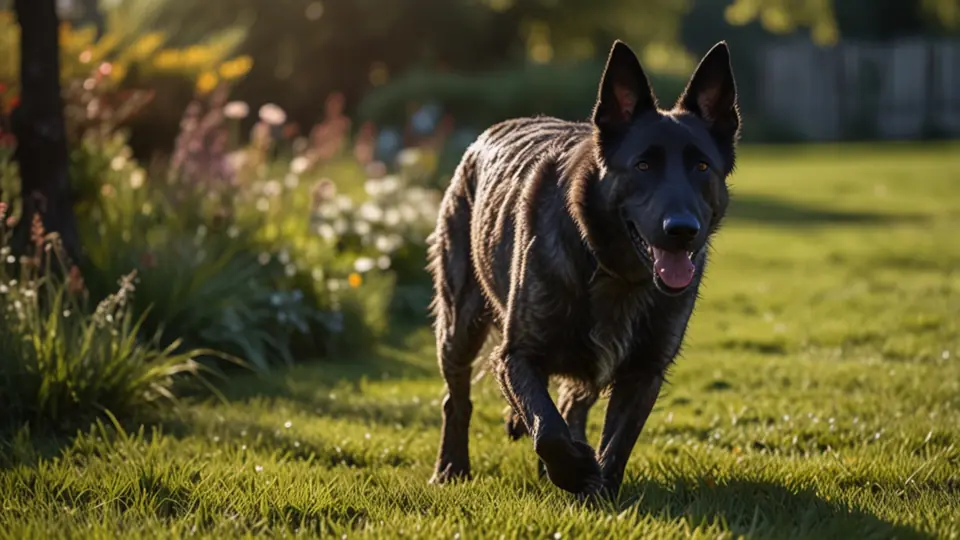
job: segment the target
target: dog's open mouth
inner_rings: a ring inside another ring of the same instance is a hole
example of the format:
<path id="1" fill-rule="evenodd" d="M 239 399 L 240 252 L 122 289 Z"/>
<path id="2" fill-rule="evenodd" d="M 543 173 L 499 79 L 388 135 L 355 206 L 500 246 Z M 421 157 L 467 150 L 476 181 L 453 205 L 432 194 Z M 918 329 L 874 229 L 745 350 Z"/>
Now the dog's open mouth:
<path id="1" fill-rule="evenodd" d="M 696 255 L 695 251 L 670 251 L 653 246 L 644 240 L 633 220 L 626 219 L 626 225 L 631 241 L 639 256 L 652 270 L 654 282 L 658 289 L 669 294 L 678 294 L 683 292 L 693 281 L 697 269 L 693 260 Z"/>

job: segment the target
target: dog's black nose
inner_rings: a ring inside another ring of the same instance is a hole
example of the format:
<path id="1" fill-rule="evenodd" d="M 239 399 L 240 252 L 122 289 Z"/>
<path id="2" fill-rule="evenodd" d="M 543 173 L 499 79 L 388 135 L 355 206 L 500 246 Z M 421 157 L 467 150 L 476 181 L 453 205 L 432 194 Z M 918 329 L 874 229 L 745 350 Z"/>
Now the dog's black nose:
<path id="1" fill-rule="evenodd" d="M 690 241 L 694 240 L 698 234 L 700 229 L 700 223 L 692 214 L 685 213 L 683 214 L 673 215 L 665 218 L 662 225 L 664 233 L 668 236 L 679 240 Z"/>

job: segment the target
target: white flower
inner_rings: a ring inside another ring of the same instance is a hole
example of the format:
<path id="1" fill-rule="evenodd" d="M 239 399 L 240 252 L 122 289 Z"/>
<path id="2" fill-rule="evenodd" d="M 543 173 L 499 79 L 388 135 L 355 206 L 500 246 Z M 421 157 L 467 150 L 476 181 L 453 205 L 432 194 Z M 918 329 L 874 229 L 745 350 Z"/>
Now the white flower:
<path id="1" fill-rule="evenodd" d="M 392 252 L 394 248 L 393 243 L 389 237 L 383 236 L 378 236 L 375 241 L 375 246 L 377 250 L 383 253 L 387 253 Z"/>
<path id="2" fill-rule="evenodd" d="M 380 207 L 373 203 L 368 201 L 363 203 L 358 210 L 359 217 L 368 221 L 375 223 L 379 222 L 383 217 L 383 211 Z"/>
<path id="3" fill-rule="evenodd" d="M 372 258 L 366 257 L 361 257 L 356 260 L 354 264 L 354 268 L 357 272 L 362 273 L 367 272 L 371 270 L 375 267 L 376 263 Z"/>
<path id="4" fill-rule="evenodd" d="M 299 184 L 299 175 L 292 173 L 288 173 L 284 179 L 284 185 L 289 189 L 295 189 Z"/>
<path id="5" fill-rule="evenodd" d="M 353 206 L 353 202 L 351 198 L 345 195 L 338 195 L 336 198 L 336 203 L 338 208 L 343 211 L 347 211 L 352 210 Z"/>
<path id="6" fill-rule="evenodd" d="M 359 220 L 354 223 L 354 230 L 357 234 L 361 236 L 365 236 L 371 232 L 371 226 L 369 222 Z"/>
<path id="7" fill-rule="evenodd" d="M 390 257 L 386 256 L 387 255 L 383 255 L 377 258 L 377 267 L 383 270 L 387 270 L 390 267 L 391 261 Z"/>
<path id="8" fill-rule="evenodd" d="M 281 125 L 286 121 L 287 115 L 279 106 L 271 103 L 266 103 L 259 110 L 259 116 L 262 121 L 270 125 L 277 126 Z"/>
<path id="9" fill-rule="evenodd" d="M 317 227 L 317 231 L 320 236 L 326 240 L 333 240 L 336 236 L 336 232 L 332 226 L 326 223 L 323 223 Z"/>
<path id="10" fill-rule="evenodd" d="M 136 169 L 131 173 L 130 178 L 130 184 L 132 189 L 136 190 L 143 186 L 145 179 L 145 173 L 140 169 Z"/>
<path id="11" fill-rule="evenodd" d="M 236 119 L 241 119 L 246 118 L 249 114 L 249 106 L 246 102 L 240 101 L 232 101 L 223 106 L 223 113 L 227 118 Z"/>
<path id="12" fill-rule="evenodd" d="M 270 180 L 263 185 L 263 191 L 264 195 L 269 196 L 274 196 L 279 195 L 282 189 L 279 181 L 275 180 Z"/>
<path id="13" fill-rule="evenodd" d="M 290 170 L 295 174 L 301 174 L 306 171 L 309 165 L 309 159 L 303 156 L 298 156 L 291 161 Z"/>
<path id="14" fill-rule="evenodd" d="M 364 182 L 364 187 L 367 194 L 372 197 L 376 197 L 380 193 L 381 189 L 381 181 L 370 179 Z"/>
<path id="15" fill-rule="evenodd" d="M 417 210 L 409 204 L 401 204 L 398 210 L 400 213 L 404 222 L 410 223 L 416 221 L 418 216 Z"/>
<path id="16" fill-rule="evenodd" d="M 394 227 L 398 225 L 401 221 L 402 217 L 400 212 L 395 208 L 389 208 L 384 214 L 384 223 L 389 227 Z"/>
<path id="17" fill-rule="evenodd" d="M 270 205 L 269 201 L 265 198 L 259 198 L 256 203 L 256 207 L 258 211 L 263 212 L 268 212 Z"/>
<path id="18" fill-rule="evenodd" d="M 383 194 L 389 194 L 395 192 L 400 186 L 400 181 L 396 175 L 389 175 L 384 177 L 381 181 L 381 189 Z"/>
<path id="19" fill-rule="evenodd" d="M 422 156 L 420 150 L 415 148 L 407 148 L 398 152 L 396 159 L 398 164 L 405 167 L 415 166 L 420 160 Z"/>
<path id="20" fill-rule="evenodd" d="M 243 150 L 238 150 L 228 154 L 226 157 L 226 160 L 230 167 L 235 170 L 241 169 L 245 164 L 248 158 L 247 153 Z"/>
<path id="21" fill-rule="evenodd" d="M 333 204 L 324 203 L 317 208 L 316 213 L 321 217 L 327 219 L 331 219 L 337 217 L 339 214 L 339 209 Z"/>
<path id="22" fill-rule="evenodd" d="M 116 171 L 119 171 L 123 169 L 127 162 L 126 158 L 120 155 L 114 157 L 111 161 L 111 168 Z"/>

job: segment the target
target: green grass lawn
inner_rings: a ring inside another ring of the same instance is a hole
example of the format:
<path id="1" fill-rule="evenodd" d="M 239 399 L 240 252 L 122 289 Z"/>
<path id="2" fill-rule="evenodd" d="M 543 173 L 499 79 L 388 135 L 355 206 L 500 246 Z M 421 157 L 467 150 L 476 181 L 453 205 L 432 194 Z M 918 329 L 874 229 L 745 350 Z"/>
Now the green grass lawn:
<path id="1" fill-rule="evenodd" d="M 747 148 L 735 177 L 732 216 L 720 236 L 684 354 L 633 453 L 620 501 L 601 509 L 583 505 L 537 476 L 532 443 L 508 443 L 502 425 L 503 400 L 490 376 L 475 383 L 471 445 L 474 480 L 445 487 L 427 486 L 438 442 L 442 383 L 436 371 L 430 331 L 419 329 L 368 357 L 304 366 L 263 379 L 239 378 L 224 388 L 230 402 L 193 401 L 167 414 L 161 426 L 117 431 L 109 423 L 63 441 L 22 435 L 4 444 L 0 456 L 0 534 L 13 538 L 52 537 L 299 535 L 340 537 L 513 538 L 761 537 L 766 538 L 960 538 L 960 146 L 875 146 L 818 147 L 799 150 Z M 590 437 L 598 440 L 604 402 L 591 415 Z"/>

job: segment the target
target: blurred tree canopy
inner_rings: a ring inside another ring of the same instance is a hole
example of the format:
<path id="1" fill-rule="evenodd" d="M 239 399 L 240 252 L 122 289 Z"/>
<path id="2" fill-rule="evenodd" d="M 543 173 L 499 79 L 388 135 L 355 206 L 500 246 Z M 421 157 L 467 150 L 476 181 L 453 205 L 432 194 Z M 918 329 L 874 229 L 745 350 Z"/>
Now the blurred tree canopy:
<path id="1" fill-rule="evenodd" d="M 212 32 L 229 27 L 246 27 L 249 35 L 239 51 L 255 58 L 253 73 L 237 91 L 253 101 L 282 82 L 284 104 L 295 116 L 320 114 L 324 95 L 342 90 L 352 108 L 363 93 L 412 68 L 473 73 L 525 63 L 567 63 L 604 56 L 613 38 L 623 39 L 636 48 L 650 71 L 687 73 L 703 49 L 690 54 L 681 38 L 685 20 L 716 3 L 724 4 L 723 18 L 706 25 L 730 27 L 758 22 L 766 33 L 783 34 L 806 30 L 817 43 L 832 44 L 840 35 L 881 40 L 905 34 L 956 29 L 960 24 L 960 0 L 672 0 L 649 0 L 641 3 L 625 0 L 314 0 L 219 0 L 215 2 L 159 1 L 154 20 L 184 45 L 198 41 Z"/>
<path id="2" fill-rule="evenodd" d="M 759 20 L 765 30 L 777 34 L 789 33 L 801 28 L 808 28 L 814 42 L 826 45 L 835 43 L 840 37 L 882 40 L 912 35 L 950 32 L 960 29 L 960 0 L 837 0 L 733 0 L 725 10 L 725 19 L 732 25 L 742 25 Z"/>
<path id="3" fill-rule="evenodd" d="M 245 36 L 234 53 L 253 58 L 250 74 L 234 88 L 233 96 L 256 107 L 266 102 L 276 102 L 301 124 L 310 124 L 322 117 L 326 96 L 341 91 L 348 111 L 353 113 L 371 91 L 393 83 L 409 72 L 465 75 L 524 73 L 533 67 L 546 66 L 558 73 L 601 60 L 615 37 L 625 40 L 640 54 L 647 70 L 664 76 L 686 76 L 702 53 L 720 38 L 742 51 L 761 46 L 772 35 L 804 34 L 820 44 L 833 44 L 841 37 L 884 40 L 907 35 L 948 33 L 960 30 L 960 0 L 647 0 L 640 2 L 629 0 L 269 0 L 220 0 L 211 3 L 182 0 L 99 0 L 102 8 L 128 3 L 150 13 L 142 16 L 144 31 L 156 31 L 170 37 L 167 47 L 189 47 L 222 32 Z M 91 7 L 97 0 L 59 0 L 75 8 L 78 19 L 101 25 L 104 17 Z M 176 122 L 167 130 L 151 119 L 151 135 L 159 141 L 171 140 Z M 177 99 L 189 99 L 189 91 L 180 91 Z M 741 61 L 737 71 L 750 69 Z"/>

